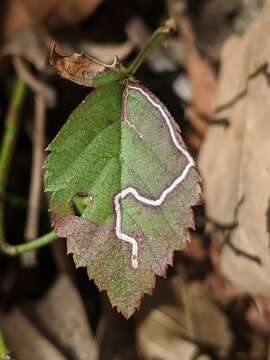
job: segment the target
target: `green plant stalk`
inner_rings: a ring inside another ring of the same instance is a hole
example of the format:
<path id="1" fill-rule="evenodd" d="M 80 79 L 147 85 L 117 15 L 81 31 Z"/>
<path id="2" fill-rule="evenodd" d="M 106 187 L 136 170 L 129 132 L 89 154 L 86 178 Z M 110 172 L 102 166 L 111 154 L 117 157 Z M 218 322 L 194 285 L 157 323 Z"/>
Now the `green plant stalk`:
<path id="1" fill-rule="evenodd" d="M 12 256 L 16 256 L 26 252 L 32 251 L 45 246 L 58 239 L 58 236 L 52 231 L 36 239 L 26 243 L 24 243 L 17 245 L 10 245 L 5 242 L 6 243 L 3 243 L 1 247 L 3 252 L 7 255 Z"/>
<path id="2" fill-rule="evenodd" d="M 0 332 L 0 359 L 4 358 L 6 356 L 10 353 L 10 351 L 7 346 L 3 335 L 1 329 Z"/>
<path id="3" fill-rule="evenodd" d="M 153 34 L 146 45 L 145 46 L 130 65 L 129 65 L 127 70 L 130 75 L 134 75 L 149 54 L 163 42 L 168 36 L 172 32 L 176 30 L 176 24 L 174 20 L 170 19 L 166 21 L 164 25 L 158 28 Z"/>
<path id="4" fill-rule="evenodd" d="M 6 190 L 6 186 L 12 158 L 14 152 L 19 124 L 21 110 L 24 102 L 26 91 L 26 84 L 18 78 L 15 83 L 11 98 L 10 104 L 5 123 L 5 126 L 2 143 L 0 151 L 0 247 L 3 253 L 10 256 L 15 256 L 25 252 L 34 250 L 50 243 L 58 238 L 54 232 L 51 232 L 39 238 L 28 243 L 24 243 L 19 245 L 10 245 L 5 241 L 4 220 L 4 201 Z"/>
<path id="5" fill-rule="evenodd" d="M 9 173 L 10 165 L 16 142 L 20 110 L 21 110 L 25 96 L 26 91 L 26 87 L 23 81 L 17 79 L 17 80 L 14 86 L 13 92 L 11 97 L 11 101 L 7 116 L 5 123 L 5 127 L 3 135 L 3 139 L 0 152 L 0 196 L 4 196 L 6 186 L 7 178 Z"/>
<path id="6" fill-rule="evenodd" d="M 26 86 L 22 80 L 17 79 L 14 85 L 10 103 L 5 122 L 5 126 L 4 130 L 0 153 L 0 243 L 1 247 L 5 244 L 4 223 L 4 200 L 7 180 L 9 172 L 11 162 L 14 151 L 18 129 L 18 125 L 20 116 L 20 112 L 24 101 L 26 90 Z"/>

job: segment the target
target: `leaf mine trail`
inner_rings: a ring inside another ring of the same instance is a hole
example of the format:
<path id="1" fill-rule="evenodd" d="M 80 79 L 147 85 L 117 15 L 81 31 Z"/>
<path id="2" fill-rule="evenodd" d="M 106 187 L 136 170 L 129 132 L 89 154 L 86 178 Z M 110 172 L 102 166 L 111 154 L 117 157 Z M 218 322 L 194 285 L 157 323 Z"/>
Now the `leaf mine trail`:
<path id="1" fill-rule="evenodd" d="M 175 146 L 186 158 L 188 162 L 184 169 L 179 176 L 175 178 L 171 184 L 165 189 L 164 189 L 160 195 L 158 199 L 151 199 L 141 196 L 136 189 L 132 187 L 128 187 L 124 189 L 120 192 L 114 196 L 114 204 L 116 216 L 116 223 L 115 227 L 116 235 L 118 239 L 129 243 L 132 247 L 132 258 L 131 256 L 132 266 L 134 269 L 138 268 L 138 245 L 137 240 L 122 232 L 122 224 L 121 201 L 123 199 L 129 194 L 133 195 L 135 199 L 144 204 L 156 207 L 160 206 L 166 199 L 169 194 L 181 183 L 185 180 L 191 167 L 195 165 L 193 159 L 186 149 L 183 148 L 178 142 L 172 125 L 170 120 L 168 116 L 162 107 L 162 105 L 154 101 L 141 87 L 132 85 L 128 85 L 126 90 L 126 94 L 125 101 L 127 101 L 128 95 L 128 91 L 131 89 L 139 92 L 159 111 L 167 126 L 173 142 Z M 128 118 L 124 120 L 129 124 Z"/>

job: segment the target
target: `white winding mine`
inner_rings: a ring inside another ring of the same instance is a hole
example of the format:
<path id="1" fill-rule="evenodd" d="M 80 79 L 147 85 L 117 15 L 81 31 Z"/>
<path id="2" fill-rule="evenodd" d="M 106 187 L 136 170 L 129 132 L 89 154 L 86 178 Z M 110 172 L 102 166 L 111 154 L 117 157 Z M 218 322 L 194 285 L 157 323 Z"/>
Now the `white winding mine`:
<path id="1" fill-rule="evenodd" d="M 188 162 L 181 174 L 177 177 L 174 180 L 168 188 L 164 189 L 159 198 L 154 200 L 146 198 L 140 195 L 136 189 L 132 187 L 129 187 L 124 189 L 114 197 L 114 203 L 116 215 L 116 225 L 115 227 L 116 235 L 119 239 L 127 242 L 131 244 L 132 248 L 132 267 L 136 269 L 138 266 L 138 245 L 136 240 L 128 235 L 123 233 L 121 228 L 122 222 L 121 206 L 120 201 L 130 194 L 134 196 L 138 201 L 144 204 L 157 207 L 161 205 L 166 199 L 169 194 L 187 177 L 189 170 L 194 164 L 193 158 L 191 156 L 177 141 L 173 127 L 168 116 L 165 112 L 160 104 L 155 102 L 142 88 L 137 86 L 129 85 L 126 91 L 126 99 L 128 95 L 128 89 L 133 89 L 139 91 L 154 107 L 158 109 L 165 121 L 170 133 L 171 137 L 176 148 L 187 158 Z"/>

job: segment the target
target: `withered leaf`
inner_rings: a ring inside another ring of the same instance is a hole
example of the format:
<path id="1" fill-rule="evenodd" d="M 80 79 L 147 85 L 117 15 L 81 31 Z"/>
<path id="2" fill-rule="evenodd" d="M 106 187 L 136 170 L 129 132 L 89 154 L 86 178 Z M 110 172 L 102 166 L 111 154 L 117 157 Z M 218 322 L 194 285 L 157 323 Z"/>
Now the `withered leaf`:
<path id="1" fill-rule="evenodd" d="M 116 55 L 114 61 L 111 65 L 107 65 L 92 58 L 83 53 L 79 54 L 73 54 L 69 56 L 63 56 L 57 53 L 56 48 L 56 44 L 54 44 L 51 51 L 51 56 L 50 61 L 60 76 L 77 84 L 89 87 L 94 87 L 94 81 L 97 76 L 106 72 L 110 72 L 116 69 L 119 64 L 119 60 Z"/>
<path id="2" fill-rule="evenodd" d="M 269 96 L 270 92 L 268 72 L 265 71 L 270 55 L 270 45 L 268 37 L 270 13 L 270 1 L 267 0 L 262 13 L 243 37 L 234 36 L 228 40 L 223 49 L 217 108 L 219 108 L 218 117 L 228 119 L 230 126 L 226 128 L 219 126 L 213 126 L 208 133 L 200 155 L 200 166 L 205 182 L 205 192 L 206 206 L 208 215 L 218 223 L 227 224 L 238 223 L 230 235 L 230 243 L 226 242 L 221 255 L 221 264 L 222 270 L 234 284 L 249 292 L 270 295 L 269 209 L 270 159 L 270 144 L 269 140 L 270 126 L 269 118 L 270 108 Z"/>

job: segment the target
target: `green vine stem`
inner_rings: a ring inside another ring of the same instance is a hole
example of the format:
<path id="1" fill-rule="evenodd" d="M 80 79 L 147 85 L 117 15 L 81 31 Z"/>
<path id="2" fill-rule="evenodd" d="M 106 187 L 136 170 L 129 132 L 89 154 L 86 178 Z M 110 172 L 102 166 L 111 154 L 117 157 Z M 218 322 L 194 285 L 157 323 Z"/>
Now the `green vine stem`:
<path id="1" fill-rule="evenodd" d="M 18 245 L 10 245 L 6 243 L 7 242 L 2 243 L 1 248 L 3 252 L 7 255 L 12 256 L 16 256 L 26 252 L 32 251 L 47 245 L 58 239 L 58 236 L 52 231 L 38 238 L 27 243 L 23 243 Z"/>
<path id="2" fill-rule="evenodd" d="M 9 350 L 4 338 L 4 337 L 1 330 L 0 331 L 0 360 L 4 360 L 9 358 L 10 350 Z"/>
<path id="3" fill-rule="evenodd" d="M 26 85 L 21 79 L 17 79 L 14 85 L 11 97 L 10 105 L 7 113 L 0 152 L 0 247 L 3 253 L 10 256 L 15 256 L 25 252 L 39 248 L 50 243 L 58 238 L 54 232 L 51 232 L 43 236 L 28 243 L 17 245 L 10 245 L 5 241 L 4 218 L 5 216 L 4 201 L 6 194 L 6 186 L 12 158 L 14 152 L 19 124 L 20 116 L 26 93 Z"/>
<path id="4" fill-rule="evenodd" d="M 25 96 L 26 91 L 26 87 L 23 81 L 17 78 L 12 92 L 11 99 L 5 122 L 3 136 L 0 153 L 0 243 L 1 247 L 5 245 L 4 222 L 4 201 L 6 189 L 6 185 L 10 167 L 11 161 L 15 146 L 18 129 L 18 125 L 21 111 Z"/>
<path id="5" fill-rule="evenodd" d="M 164 25 L 158 28 L 153 34 L 146 45 L 145 46 L 130 65 L 128 67 L 128 73 L 133 76 L 144 61 L 147 56 L 156 48 L 167 38 L 169 34 L 176 30 L 176 24 L 174 20 L 170 19 L 166 21 Z"/>
<path id="6" fill-rule="evenodd" d="M 24 100 L 26 91 L 26 87 L 23 81 L 17 79 L 15 83 L 11 97 L 11 100 L 6 119 L 4 131 L 3 135 L 3 139 L 0 152 L 0 193 L 1 199 L 5 194 L 6 184 L 8 175 L 9 173 L 10 165 L 16 142 L 20 113 Z"/>

